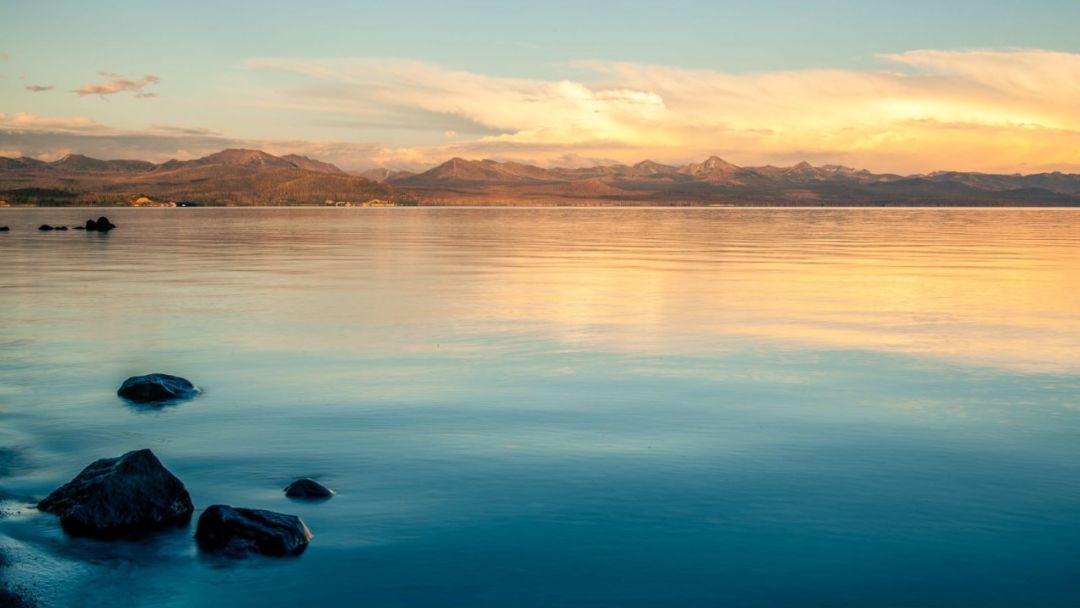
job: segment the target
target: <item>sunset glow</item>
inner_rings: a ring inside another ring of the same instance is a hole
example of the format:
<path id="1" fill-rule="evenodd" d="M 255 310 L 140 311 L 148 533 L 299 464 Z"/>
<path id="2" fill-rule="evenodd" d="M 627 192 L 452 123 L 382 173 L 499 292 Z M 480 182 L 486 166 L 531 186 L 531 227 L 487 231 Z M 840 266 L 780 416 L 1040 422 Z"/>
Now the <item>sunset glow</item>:
<path id="1" fill-rule="evenodd" d="M 1080 171 L 1080 58 L 1078 49 L 1045 49 L 987 36 L 985 43 L 932 48 L 915 35 L 903 48 L 866 39 L 857 54 L 829 48 L 830 24 L 811 31 L 827 54 L 808 66 L 798 45 L 775 40 L 776 48 L 748 45 L 746 53 L 771 57 L 736 64 L 721 55 L 712 62 L 680 51 L 678 32 L 662 27 L 652 34 L 671 43 L 671 53 L 644 60 L 631 42 L 572 54 L 534 31 L 486 60 L 468 60 L 430 39 L 420 49 L 401 44 L 374 46 L 369 37 L 356 35 L 348 46 L 316 42 L 302 54 L 267 53 L 263 45 L 219 48 L 225 60 L 203 64 L 205 75 L 194 82 L 173 51 L 160 51 L 158 67 L 137 60 L 118 66 L 106 48 L 97 59 L 93 50 L 61 69 L 41 62 L 52 52 L 41 39 L 20 42 L 19 23 L 35 15 L 35 9 L 21 6 L 0 28 L 7 43 L 0 51 L 0 156 L 29 156 L 51 160 L 72 152 L 112 158 L 124 153 L 155 161 L 192 158 L 226 147 L 262 148 L 272 153 L 298 153 L 325 159 L 347 169 L 382 167 L 417 170 L 454 156 L 519 161 L 545 166 L 581 166 L 648 159 L 680 165 L 716 154 L 739 165 L 839 164 L 881 172 L 916 173 L 943 170 L 1002 172 Z M 521 27 L 506 15 L 491 17 L 507 28 Z"/>

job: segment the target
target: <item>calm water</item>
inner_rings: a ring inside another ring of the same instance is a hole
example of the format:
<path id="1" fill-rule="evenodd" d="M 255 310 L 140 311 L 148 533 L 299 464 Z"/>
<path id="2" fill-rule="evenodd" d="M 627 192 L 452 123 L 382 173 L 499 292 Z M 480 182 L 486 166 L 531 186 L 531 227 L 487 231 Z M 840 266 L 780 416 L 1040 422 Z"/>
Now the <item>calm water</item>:
<path id="1" fill-rule="evenodd" d="M 1031 210 L 873 210 L 193 209 L 108 211 L 120 228 L 111 234 L 37 233 L 38 223 L 82 223 L 91 212 L 61 209 L 0 211 L 0 296 L 0 468 L 9 516 L 0 520 L 0 547 L 15 559 L 4 573 L 56 606 L 194 606 L 351 605 L 377 607 L 934 606 L 1080 606 L 1080 212 Z M 53 516 L 26 508 L 95 459 L 150 446 L 188 486 L 198 509 L 218 502 L 300 514 L 316 536 L 300 559 L 227 561 L 198 553 L 187 528 L 141 541 L 105 543 L 65 537 Z M 153 371 L 185 375 L 206 390 L 193 402 L 159 410 L 135 408 L 116 399 L 115 388 L 128 375 Z M 339 492 L 323 504 L 290 503 L 280 489 L 296 476 L 314 476 Z"/>

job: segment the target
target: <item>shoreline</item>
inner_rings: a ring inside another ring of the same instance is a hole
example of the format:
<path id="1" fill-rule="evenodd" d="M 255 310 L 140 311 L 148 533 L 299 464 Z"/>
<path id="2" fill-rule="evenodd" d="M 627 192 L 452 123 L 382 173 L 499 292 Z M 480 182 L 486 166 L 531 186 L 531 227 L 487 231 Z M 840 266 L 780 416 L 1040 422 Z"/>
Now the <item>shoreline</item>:
<path id="1" fill-rule="evenodd" d="M 33 608 L 39 605 L 31 593 L 20 586 L 13 586 L 8 579 L 7 573 L 13 563 L 8 551 L 0 544 L 0 607 L 9 608 Z M 0 485 L 0 503 L 6 502 L 11 499 L 4 487 Z M 0 509 L 0 519 L 5 519 L 9 516 L 5 510 Z M 0 540 L 7 540 L 11 539 L 5 534 L 0 532 Z M 9 448 L 0 448 L 0 451 L 5 451 Z M 7 476 L 3 474 L 0 479 Z"/>
<path id="2" fill-rule="evenodd" d="M 147 210 L 180 210 L 189 211 L 217 209 L 281 209 L 306 210 L 323 209 L 336 212 L 347 210 L 433 209 L 492 209 L 505 210 L 509 209 L 610 210 L 705 210 L 720 211 L 772 209 L 779 210 L 891 210 L 924 209 L 942 210 L 950 209 L 1001 210 L 1080 210 L 1080 204 L 933 204 L 929 203 L 867 204 L 822 204 L 818 205 L 765 203 L 759 204 L 619 204 L 592 203 L 574 204 L 515 203 L 507 204 L 471 202 L 459 204 L 371 206 L 280 205 L 220 205 L 204 204 L 187 206 L 163 207 L 120 205 L 33 205 L 27 204 L 0 206 L 0 211 L 17 210 L 66 209 L 70 210 L 89 209 L 112 210 L 136 209 Z"/>

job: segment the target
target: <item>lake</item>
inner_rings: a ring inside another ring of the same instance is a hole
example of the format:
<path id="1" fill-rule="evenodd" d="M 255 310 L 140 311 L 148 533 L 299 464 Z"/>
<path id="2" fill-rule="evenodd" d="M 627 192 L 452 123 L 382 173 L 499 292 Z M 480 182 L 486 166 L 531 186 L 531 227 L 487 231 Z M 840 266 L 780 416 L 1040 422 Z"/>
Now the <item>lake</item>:
<path id="1" fill-rule="evenodd" d="M 945 209 L 555 209 L 551 208 L 201 209 L 10 209 L 0 213 L 0 300 L 0 481 L 5 495 L 0 546 L 11 560 L 4 575 L 51 606 L 200 606 L 347 605 L 374 607 L 941 606 L 1078 606 L 1080 598 L 1080 211 Z M 218 502 L 299 514 L 315 535 L 300 558 L 229 560 L 197 551 L 190 526 L 135 541 L 106 542 L 67 537 L 53 517 L 30 506 L 94 460 L 150 447 L 190 490 L 197 512 Z M 126 376 L 156 371 L 182 375 L 205 389 L 196 400 L 162 408 L 130 406 L 114 393 Z M 318 504 L 291 502 L 281 488 L 306 475 L 336 489 L 338 496 Z M 37 232 L 39 223 L 79 224 L 103 212 L 120 227 L 111 233 Z"/>

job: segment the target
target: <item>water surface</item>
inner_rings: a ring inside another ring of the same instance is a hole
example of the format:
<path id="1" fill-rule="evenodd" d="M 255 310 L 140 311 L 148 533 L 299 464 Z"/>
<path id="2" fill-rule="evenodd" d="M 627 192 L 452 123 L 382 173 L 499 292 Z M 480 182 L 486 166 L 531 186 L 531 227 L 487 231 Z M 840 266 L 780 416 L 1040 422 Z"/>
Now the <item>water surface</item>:
<path id="1" fill-rule="evenodd" d="M 119 228 L 110 234 L 35 231 L 39 223 L 82 223 L 93 211 L 73 209 L 0 211 L 0 284 L 0 485 L 8 496 L 0 546 L 15 559 L 6 574 L 55 606 L 179 606 L 354 605 L 378 607 L 893 606 L 1080 606 L 1080 213 L 1066 210 L 590 209 L 393 209 L 125 209 L 106 212 Z M 107 543 L 66 537 L 53 516 L 26 508 L 95 459 L 149 446 L 189 487 L 198 511 L 215 502 L 298 513 L 316 536 L 300 559 L 228 561 L 198 553 L 190 537 L 194 526 L 140 541 Z M 161 409 L 133 407 L 115 398 L 123 378 L 152 370 L 184 375 L 206 389 L 195 401 Z M 313 476 L 339 492 L 325 504 L 291 503 L 280 490 L 297 476 Z"/>

